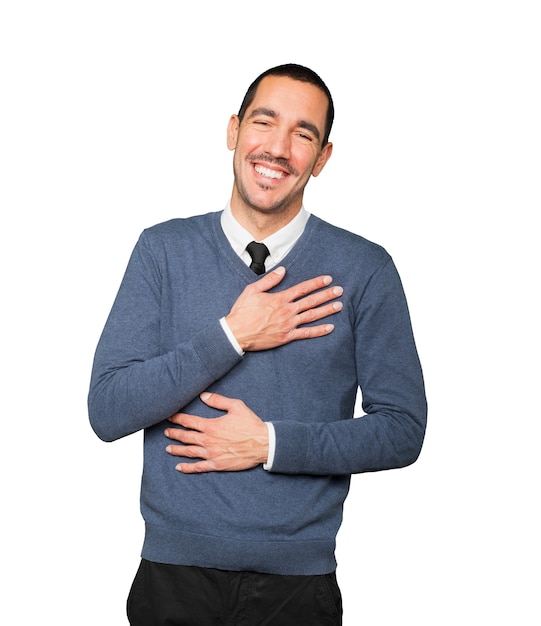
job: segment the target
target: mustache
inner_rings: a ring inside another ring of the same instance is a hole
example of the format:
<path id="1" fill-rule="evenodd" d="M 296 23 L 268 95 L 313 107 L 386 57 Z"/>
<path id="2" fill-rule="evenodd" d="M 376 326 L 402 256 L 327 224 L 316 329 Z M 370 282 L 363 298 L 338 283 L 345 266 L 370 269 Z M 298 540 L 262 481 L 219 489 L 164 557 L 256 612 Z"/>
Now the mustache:
<path id="1" fill-rule="evenodd" d="M 273 157 L 266 153 L 255 155 L 249 155 L 246 160 L 250 163 L 256 161 L 263 162 L 280 167 L 290 174 L 297 176 L 299 172 L 291 165 L 287 159 L 281 158 L 277 158 Z"/>

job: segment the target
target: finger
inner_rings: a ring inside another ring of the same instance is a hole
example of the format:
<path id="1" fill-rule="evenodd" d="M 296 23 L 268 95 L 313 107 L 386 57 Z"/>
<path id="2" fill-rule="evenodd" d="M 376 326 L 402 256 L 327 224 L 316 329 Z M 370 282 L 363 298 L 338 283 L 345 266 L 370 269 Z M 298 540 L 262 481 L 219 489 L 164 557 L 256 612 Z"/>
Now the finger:
<path id="1" fill-rule="evenodd" d="M 164 431 L 164 435 L 168 438 L 173 440 L 178 441 L 184 444 L 197 445 L 202 445 L 202 439 L 204 436 L 199 431 L 174 428 L 169 428 Z"/>
<path id="2" fill-rule="evenodd" d="M 204 403 L 213 408 L 223 411 L 230 411 L 234 404 L 239 402 L 239 399 L 230 398 L 217 393 L 203 392 L 200 396 L 200 398 Z"/>
<path id="3" fill-rule="evenodd" d="M 299 340 L 320 337 L 330 334 L 335 328 L 333 324 L 323 324 L 321 325 L 311 326 L 298 328 L 293 330 L 289 333 L 289 337 L 290 341 L 294 341 Z"/>
<path id="4" fill-rule="evenodd" d="M 323 319 L 323 318 L 340 312 L 343 308 L 343 302 L 333 302 L 328 304 L 312 308 L 297 314 L 294 321 L 296 327 Z"/>
<path id="5" fill-rule="evenodd" d="M 186 428 L 193 430 L 202 430 L 205 423 L 205 419 L 201 417 L 193 415 L 182 413 L 177 413 L 170 417 L 169 421 L 177 425 L 180 425 Z"/>
<path id="6" fill-rule="evenodd" d="M 296 304 L 299 311 L 305 311 L 319 306 L 342 295 L 344 289 L 340 286 L 334 286 L 334 287 L 318 292 L 297 300 Z M 342 308 L 336 309 L 331 312 L 336 312 Z"/>
<path id="7" fill-rule="evenodd" d="M 283 291 L 282 294 L 287 297 L 288 300 L 292 302 L 313 293 L 314 292 L 330 285 L 332 281 L 332 277 L 329 275 L 322 275 L 297 284 Z"/>
<path id="8" fill-rule="evenodd" d="M 261 292 L 265 292 L 268 291 L 279 284 L 283 279 L 286 272 L 284 267 L 280 266 L 272 271 L 265 275 L 254 283 L 252 285 L 255 289 Z"/>
<path id="9" fill-rule="evenodd" d="M 168 421 L 175 424 L 180 425 L 184 419 L 184 418 L 188 417 L 188 414 L 181 413 L 177 413 L 168 418 Z"/>
<path id="10" fill-rule="evenodd" d="M 171 444 L 165 447 L 165 449 L 167 453 L 173 456 L 187 456 L 186 451 L 186 446 L 182 445 L 177 445 Z"/>
<path id="11" fill-rule="evenodd" d="M 216 471 L 216 469 L 213 462 L 208 460 L 197 461 L 199 462 L 185 463 L 179 463 L 175 469 L 182 473 L 189 474 L 202 473 L 207 472 Z"/>
<path id="12" fill-rule="evenodd" d="M 204 449 L 197 446 L 170 445 L 169 445 L 165 448 L 167 453 L 173 456 L 179 456 L 183 457 L 190 458 L 204 459 L 206 455 Z"/>

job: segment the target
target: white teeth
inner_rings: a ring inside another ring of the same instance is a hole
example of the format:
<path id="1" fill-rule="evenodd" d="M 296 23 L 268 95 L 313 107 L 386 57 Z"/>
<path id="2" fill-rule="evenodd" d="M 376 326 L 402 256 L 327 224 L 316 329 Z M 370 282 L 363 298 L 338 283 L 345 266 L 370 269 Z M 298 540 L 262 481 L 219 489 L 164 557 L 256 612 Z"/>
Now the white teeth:
<path id="1" fill-rule="evenodd" d="M 282 172 L 269 169 L 260 165 L 255 165 L 255 171 L 262 175 L 270 178 L 279 179 L 283 177 L 283 173 Z"/>

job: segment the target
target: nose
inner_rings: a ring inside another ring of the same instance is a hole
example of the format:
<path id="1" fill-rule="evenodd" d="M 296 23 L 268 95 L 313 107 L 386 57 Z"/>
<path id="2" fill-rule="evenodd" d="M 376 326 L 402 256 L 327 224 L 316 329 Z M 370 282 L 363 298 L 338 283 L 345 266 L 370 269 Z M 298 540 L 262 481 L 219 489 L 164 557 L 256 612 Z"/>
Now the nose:
<path id="1" fill-rule="evenodd" d="M 290 159 L 291 140 L 289 134 L 286 130 L 275 127 L 268 135 L 265 144 L 265 148 L 266 152 L 275 158 Z"/>

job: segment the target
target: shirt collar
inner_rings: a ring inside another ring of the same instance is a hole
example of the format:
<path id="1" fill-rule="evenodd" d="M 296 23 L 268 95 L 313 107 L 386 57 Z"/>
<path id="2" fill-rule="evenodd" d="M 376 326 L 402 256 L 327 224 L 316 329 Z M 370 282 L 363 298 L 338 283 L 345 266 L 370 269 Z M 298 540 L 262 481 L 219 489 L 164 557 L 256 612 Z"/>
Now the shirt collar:
<path id="1" fill-rule="evenodd" d="M 269 248 L 270 255 L 266 263 L 267 268 L 273 267 L 281 261 L 291 249 L 303 232 L 311 214 L 302 206 L 300 212 L 285 226 L 270 236 L 261 241 Z M 231 245 L 237 254 L 246 261 L 250 260 L 245 248 L 255 238 L 245 229 L 244 229 L 234 217 L 231 210 L 230 203 L 228 202 L 221 216 L 221 225 L 223 230 Z"/>

